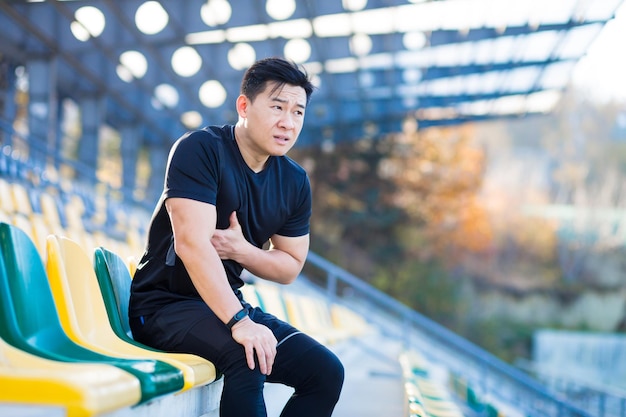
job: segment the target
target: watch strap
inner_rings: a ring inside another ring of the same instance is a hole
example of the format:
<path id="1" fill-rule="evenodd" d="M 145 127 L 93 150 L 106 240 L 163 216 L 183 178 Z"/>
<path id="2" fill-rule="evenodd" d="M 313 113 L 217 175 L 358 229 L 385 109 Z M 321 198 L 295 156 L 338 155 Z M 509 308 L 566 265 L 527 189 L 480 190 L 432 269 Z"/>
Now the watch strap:
<path id="1" fill-rule="evenodd" d="M 229 321 L 226 325 L 231 330 L 234 325 L 248 316 L 248 311 L 245 307 L 243 309 L 237 312 Z"/>

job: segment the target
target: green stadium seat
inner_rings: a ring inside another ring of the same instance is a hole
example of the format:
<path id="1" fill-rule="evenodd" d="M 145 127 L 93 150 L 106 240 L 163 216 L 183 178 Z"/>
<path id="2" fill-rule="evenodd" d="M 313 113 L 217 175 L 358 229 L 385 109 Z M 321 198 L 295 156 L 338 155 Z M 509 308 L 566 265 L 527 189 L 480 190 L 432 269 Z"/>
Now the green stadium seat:
<path id="1" fill-rule="evenodd" d="M 30 406 L 34 405 L 62 408 L 67 417 L 87 417 L 107 413 L 134 405 L 140 400 L 141 391 L 138 379 L 116 367 L 102 364 L 65 363 L 42 358 L 17 349 L 0 339 L 0 402 Z"/>
<path id="2" fill-rule="evenodd" d="M 137 351 L 151 350 L 150 356 L 166 361 L 182 369 L 185 376 L 186 388 L 208 384 L 216 379 L 216 371 L 214 365 L 210 362 L 196 355 L 167 353 L 148 347 L 132 339 L 127 312 L 129 303 L 131 278 L 128 268 L 123 259 L 115 253 L 100 246 L 94 252 L 94 259 L 95 275 L 86 273 L 79 276 L 67 277 L 81 280 L 76 285 L 71 281 L 72 288 L 85 287 L 84 296 L 92 299 L 97 292 L 99 300 L 90 300 L 87 304 L 101 320 L 108 320 L 110 327 L 101 322 L 99 328 L 109 327 L 90 338 L 92 342 L 102 345 L 118 346 L 120 350 Z M 72 248 L 72 243 L 65 239 L 61 239 L 61 244 L 65 246 L 65 255 L 73 259 L 85 257 L 77 253 L 80 248 L 76 247 Z M 87 286 L 91 287 L 88 291 Z"/>
<path id="3" fill-rule="evenodd" d="M 32 240 L 20 228 L 4 223 L 0 223 L 0 337 L 13 346 L 22 350 L 45 358 L 67 362 L 93 362 L 117 366 L 138 378 L 141 385 L 141 402 L 145 402 L 162 395 L 178 391 L 184 386 L 182 371 L 168 364 L 152 359 L 126 359 L 102 354 L 86 348 L 72 341 L 65 333 L 61 325 L 55 302 L 47 277 L 43 262 Z"/>

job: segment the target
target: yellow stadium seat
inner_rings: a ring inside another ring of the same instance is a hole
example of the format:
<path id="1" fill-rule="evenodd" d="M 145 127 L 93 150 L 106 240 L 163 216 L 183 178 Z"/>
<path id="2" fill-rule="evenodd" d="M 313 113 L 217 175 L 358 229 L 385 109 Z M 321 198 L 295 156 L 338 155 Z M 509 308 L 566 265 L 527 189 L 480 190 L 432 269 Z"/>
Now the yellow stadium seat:
<path id="1" fill-rule="evenodd" d="M 28 217 L 33 214 L 33 210 L 28 191 L 25 186 L 19 183 L 11 183 L 11 192 L 15 209 L 15 211 L 24 215 Z"/>
<path id="2" fill-rule="evenodd" d="M 16 211 L 15 208 L 11 191 L 11 185 L 7 181 L 0 177 L 0 209 L 9 215 L 14 213 Z"/>
<path id="3" fill-rule="evenodd" d="M 11 218 L 11 224 L 18 227 L 26 233 L 30 239 L 34 241 L 35 237 L 33 232 L 33 228 L 28 218 L 24 215 L 20 213 L 14 213 Z"/>
<path id="4" fill-rule="evenodd" d="M 60 362 L 42 358 L 17 349 L 0 339 L 0 402 L 29 405 L 41 405 L 62 407 L 68 417 L 87 417 L 105 413 L 137 404 L 141 394 L 139 380 L 128 373 L 115 367 L 102 364 L 70 363 Z"/>
<path id="5" fill-rule="evenodd" d="M 282 296 L 280 292 L 276 286 L 269 284 L 260 282 L 255 285 L 258 295 L 264 311 L 271 314 L 284 321 L 289 323 L 289 318 L 287 314 Z"/>
<path id="6" fill-rule="evenodd" d="M 184 390 L 214 381 L 216 377 L 216 370 L 212 363 L 195 355 L 164 352 L 146 349 L 122 340 L 116 335 L 111 326 L 92 262 L 85 251 L 72 239 L 49 235 L 47 249 L 47 266 L 48 276 L 63 328 L 70 338 L 77 343 L 97 352 L 108 355 L 129 358 L 148 358 L 162 361 L 182 370 L 184 377 Z"/>
<path id="7" fill-rule="evenodd" d="M 128 256 L 127 258 L 127 262 L 129 271 L 131 278 L 134 277 L 135 271 L 136 273 L 137 267 L 139 262 L 137 258 L 133 256 Z"/>
<path id="8" fill-rule="evenodd" d="M 36 214 L 31 215 L 29 220 L 32 230 L 32 239 L 41 255 L 45 255 L 46 247 L 46 240 L 49 235 L 54 233 L 55 231 L 51 230 L 47 223 L 45 221 L 42 216 L 38 215 Z"/>
<path id="9" fill-rule="evenodd" d="M 283 296 L 287 312 L 291 323 L 296 327 L 323 343 L 334 343 L 343 338 L 349 336 L 347 331 L 334 328 L 330 315 L 329 308 L 323 299 L 312 296 L 308 296 L 284 292 Z"/>
<path id="10" fill-rule="evenodd" d="M 85 211 L 85 206 L 83 200 L 77 195 L 73 195 L 70 199 L 64 206 L 64 210 L 66 218 L 67 225 L 67 229 L 76 230 L 83 230 L 85 229 L 83 220 L 83 216 Z"/>
<path id="11" fill-rule="evenodd" d="M 42 214 L 47 224 L 52 228 L 61 228 L 62 226 L 61 217 L 59 213 L 59 209 L 56 203 L 56 200 L 54 196 L 48 193 L 44 192 L 39 197 L 39 202 Z"/>
<path id="12" fill-rule="evenodd" d="M 363 317 L 355 312 L 344 306 L 339 304 L 333 304 L 330 308 L 332 322 L 335 328 L 346 331 L 351 336 L 360 336 L 369 332 L 371 328 Z"/>

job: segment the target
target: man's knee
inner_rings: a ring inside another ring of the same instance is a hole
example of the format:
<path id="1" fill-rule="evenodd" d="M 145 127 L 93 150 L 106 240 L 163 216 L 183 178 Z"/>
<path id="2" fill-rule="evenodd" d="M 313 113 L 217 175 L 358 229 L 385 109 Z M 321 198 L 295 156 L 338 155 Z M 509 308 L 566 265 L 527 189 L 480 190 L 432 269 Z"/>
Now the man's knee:
<path id="1" fill-rule="evenodd" d="M 315 367 L 315 377 L 310 382 L 315 384 L 317 390 L 324 391 L 325 395 L 333 398 L 338 399 L 340 393 L 343 385 L 345 374 L 343 365 L 337 356 L 329 350 L 321 345 L 310 350 L 306 355 L 306 362 Z"/>

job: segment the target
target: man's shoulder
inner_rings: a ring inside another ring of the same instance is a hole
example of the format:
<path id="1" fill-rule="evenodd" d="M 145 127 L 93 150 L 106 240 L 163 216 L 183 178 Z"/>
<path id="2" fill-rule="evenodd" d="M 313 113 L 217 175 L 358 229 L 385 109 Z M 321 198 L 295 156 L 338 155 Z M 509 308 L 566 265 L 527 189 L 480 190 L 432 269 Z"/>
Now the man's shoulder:
<path id="1" fill-rule="evenodd" d="M 181 154 L 185 154 L 198 152 L 199 149 L 204 149 L 204 152 L 214 153 L 223 143 L 227 141 L 231 134 L 230 132 L 231 126 L 225 125 L 223 126 L 210 126 L 200 129 L 188 131 L 176 140 L 172 147 L 172 151 Z"/>
<path id="2" fill-rule="evenodd" d="M 306 175 L 306 172 L 304 168 L 295 161 L 289 157 L 285 155 L 278 158 L 280 162 L 278 162 L 282 165 L 283 169 L 287 169 L 295 173 L 302 175 Z"/>
<path id="3" fill-rule="evenodd" d="M 189 131 L 182 136 L 179 140 L 192 141 L 204 142 L 209 143 L 217 141 L 223 141 L 231 138 L 232 134 L 232 126 L 228 125 L 221 126 L 208 126 L 201 129 L 193 130 Z"/>

